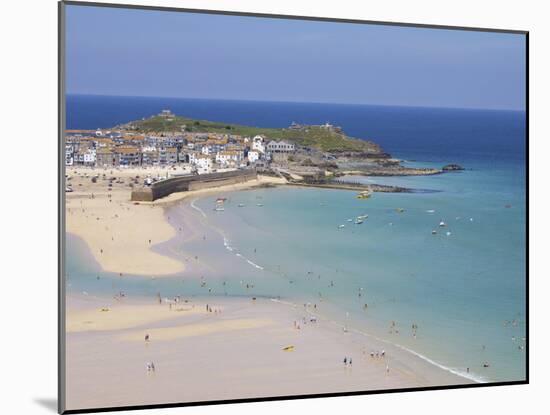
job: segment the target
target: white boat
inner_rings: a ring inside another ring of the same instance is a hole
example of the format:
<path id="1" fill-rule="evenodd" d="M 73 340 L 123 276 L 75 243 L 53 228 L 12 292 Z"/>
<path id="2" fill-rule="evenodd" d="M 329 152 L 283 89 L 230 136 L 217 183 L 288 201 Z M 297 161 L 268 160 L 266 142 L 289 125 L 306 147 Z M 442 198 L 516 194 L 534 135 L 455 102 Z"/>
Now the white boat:
<path id="1" fill-rule="evenodd" d="M 362 224 L 364 221 L 363 220 L 358 218 L 358 219 L 355 220 L 355 224 Z"/>
<path id="2" fill-rule="evenodd" d="M 237 207 L 244 207 L 245 205 L 241 203 L 237 205 L 239 206 Z"/>
<path id="3" fill-rule="evenodd" d="M 67 186 L 65 189 L 65 192 L 73 192 L 73 189 L 71 187 Z"/>
<path id="4" fill-rule="evenodd" d="M 224 211 L 224 208 L 220 206 L 219 206 L 215 208 L 214 211 Z"/>
<path id="5" fill-rule="evenodd" d="M 259 207 L 263 207 L 263 204 L 259 203 L 256 205 Z"/>
<path id="6" fill-rule="evenodd" d="M 446 227 L 446 223 L 444 221 L 440 221 L 439 226 L 440 227 Z"/>
<path id="7" fill-rule="evenodd" d="M 340 229 L 345 227 L 345 225 L 343 224 L 339 225 L 338 228 L 340 228 Z"/>
<path id="8" fill-rule="evenodd" d="M 353 222 L 353 219 L 350 218 L 346 220 L 349 222 Z"/>

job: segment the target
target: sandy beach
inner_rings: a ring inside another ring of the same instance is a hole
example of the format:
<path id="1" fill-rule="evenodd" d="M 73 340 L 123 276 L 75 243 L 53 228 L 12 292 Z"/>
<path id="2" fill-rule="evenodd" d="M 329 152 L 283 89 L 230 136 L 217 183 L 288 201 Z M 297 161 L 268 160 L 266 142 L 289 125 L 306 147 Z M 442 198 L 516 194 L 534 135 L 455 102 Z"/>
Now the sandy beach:
<path id="1" fill-rule="evenodd" d="M 245 290 L 242 295 L 232 296 L 214 293 L 207 297 L 189 297 L 163 298 L 160 294 L 143 297 L 113 292 L 96 296 L 83 292 L 70 292 L 67 299 L 67 408 L 72 409 L 298 395 L 463 384 L 472 382 L 436 366 L 389 343 L 353 329 L 347 329 L 323 314 L 320 308 L 293 304 L 283 300 L 251 296 Z M 73 193 L 67 193 L 67 231 L 82 238 L 103 270 L 125 275 L 178 277 L 189 274 L 215 276 L 217 271 L 195 257 L 189 259 L 181 249 L 186 243 L 221 238 L 218 232 L 190 203 L 205 194 L 248 189 L 258 186 L 284 184 L 282 180 L 266 177 L 240 184 L 205 190 L 177 193 L 154 202 L 137 204 L 129 201 L 129 179 L 146 174 L 165 175 L 167 170 L 115 169 L 106 171 L 81 168 L 68 170 Z M 191 202 L 177 207 L 171 219 L 165 209 L 185 199 Z M 92 183 L 91 176 L 100 174 L 97 183 Z M 117 178 L 109 188 L 109 176 Z M 243 261 L 233 254 L 230 261 Z M 217 265 L 231 268 L 232 262 Z M 225 249 L 220 241 L 216 249 Z"/>
<path id="2" fill-rule="evenodd" d="M 240 190 L 271 184 L 276 185 L 285 183 L 284 179 L 262 176 L 248 182 L 216 188 L 177 193 L 156 201 L 135 203 L 130 201 L 130 180 L 139 175 L 142 181 L 146 175 L 157 176 L 165 176 L 169 171 L 165 168 L 151 168 L 105 169 L 80 167 L 67 169 L 68 181 L 74 191 L 66 194 L 66 232 L 76 235 L 85 241 L 95 259 L 104 271 L 132 275 L 165 276 L 180 273 L 184 270 L 184 264 L 180 261 L 155 253 L 151 249 L 154 245 L 164 242 L 175 236 L 175 229 L 165 221 L 163 206 L 185 199 L 216 192 Z M 90 179 L 95 175 L 100 175 L 95 184 Z M 109 177 L 117 178 L 109 188 Z"/>
<path id="3" fill-rule="evenodd" d="M 72 409 L 97 407 L 214 400 L 415 387 L 469 383 L 468 380 L 442 370 L 412 355 L 408 355 L 388 344 L 351 331 L 344 332 L 341 326 L 301 306 L 288 304 L 265 298 L 226 298 L 218 297 L 182 299 L 178 302 L 163 300 L 162 305 L 154 298 L 110 299 L 78 295 L 71 295 L 68 302 L 67 335 L 67 408 Z M 147 364 L 153 362 L 155 371 L 147 371 Z M 291 352 L 283 350 L 293 345 Z M 212 311 L 206 312 L 206 303 Z"/>

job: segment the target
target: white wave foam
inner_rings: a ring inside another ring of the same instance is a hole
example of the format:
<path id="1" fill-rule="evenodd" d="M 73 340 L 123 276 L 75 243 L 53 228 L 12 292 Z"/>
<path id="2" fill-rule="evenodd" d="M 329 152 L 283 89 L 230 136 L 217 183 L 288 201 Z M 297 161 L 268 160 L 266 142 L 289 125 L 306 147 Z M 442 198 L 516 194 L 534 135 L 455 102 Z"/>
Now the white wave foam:
<path id="1" fill-rule="evenodd" d="M 207 215 L 204 213 L 205 212 L 193 203 L 198 199 L 194 199 L 190 204 L 191 207 L 201 213 L 201 215 L 205 218 L 207 218 Z"/>
<path id="2" fill-rule="evenodd" d="M 232 252 L 234 250 L 232 246 L 229 243 L 228 239 L 224 236 L 223 237 L 223 242 L 224 246 L 228 251 Z"/>
<path id="3" fill-rule="evenodd" d="M 246 259 L 247 263 L 248 263 L 258 269 L 263 270 L 264 268 L 253 262 L 248 259 Z"/>
<path id="4" fill-rule="evenodd" d="M 486 383 L 489 381 L 481 376 L 472 374 L 456 368 L 451 368 L 433 360 L 424 355 L 401 345 L 389 341 L 372 334 L 353 328 L 348 329 L 348 330 L 367 337 L 371 337 L 378 341 L 385 343 L 400 349 L 413 355 L 443 370 L 477 383 Z M 271 298 L 271 301 L 296 308 L 298 306 L 293 303 L 274 298 Z M 342 326 L 342 324 L 334 320 L 324 317 L 323 318 L 338 326 Z M 319 313 L 314 313 L 306 309 L 306 313 L 320 317 Z"/>
<path id="5" fill-rule="evenodd" d="M 258 269 L 263 270 L 264 270 L 264 268 L 245 257 L 241 254 L 237 252 L 237 253 L 234 254 L 238 257 L 245 259 L 247 263 Z M 236 249 L 229 244 L 229 240 L 224 236 L 223 237 L 223 242 L 224 246 L 228 251 L 232 252 Z"/>

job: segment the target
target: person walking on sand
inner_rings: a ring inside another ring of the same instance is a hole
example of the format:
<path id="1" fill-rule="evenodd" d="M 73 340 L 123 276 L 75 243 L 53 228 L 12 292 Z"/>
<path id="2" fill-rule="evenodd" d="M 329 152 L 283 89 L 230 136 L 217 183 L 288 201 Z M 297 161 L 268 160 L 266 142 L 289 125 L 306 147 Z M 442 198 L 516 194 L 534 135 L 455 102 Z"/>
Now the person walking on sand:
<path id="1" fill-rule="evenodd" d="M 148 342 L 150 337 L 149 334 L 145 334 L 144 340 L 146 341 L 144 342 Z"/>
<path id="2" fill-rule="evenodd" d="M 347 364 L 347 357 L 344 357 L 344 358 L 343 362 L 346 367 Z"/>
<path id="3" fill-rule="evenodd" d="M 350 357 L 349 361 L 349 365 L 352 366 L 352 358 Z"/>

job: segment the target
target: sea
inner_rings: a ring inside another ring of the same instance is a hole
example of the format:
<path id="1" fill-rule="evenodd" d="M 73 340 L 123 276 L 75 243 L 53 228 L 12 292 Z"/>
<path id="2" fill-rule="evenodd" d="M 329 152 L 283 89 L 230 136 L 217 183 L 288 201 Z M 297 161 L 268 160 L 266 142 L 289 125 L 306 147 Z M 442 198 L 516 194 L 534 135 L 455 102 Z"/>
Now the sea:
<path id="1" fill-rule="evenodd" d="M 376 193 L 367 200 L 357 199 L 352 191 L 289 187 L 250 190 L 209 196 L 192 200 L 191 206 L 173 206 L 166 210 L 167 219 L 177 228 L 185 216 L 194 215 L 198 223 L 209 223 L 204 237 L 183 245 L 175 240 L 154 248 L 162 252 L 181 250 L 205 263 L 224 264 L 213 271 L 198 271 L 194 278 L 121 278 L 101 271 L 81 240 L 69 234 L 67 238 L 67 282 L 69 291 L 103 294 L 121 290 L 133 294 L 260 296 L 313 305 L 324 315 L 348 327 L 374 335 L 438 366 L 478 382 L 522 381 L 526 378 L 526 121 L 525 112 L 485 110 L 359 105 L 67 95 L 67 129 L 105 128 L 155 114 L 163 109 L 194 118 L 265 127 L 287 127 L 293 122 L 305 124 L 331 123 L 342 127 L 347 135 L 374 141 L 409 167 L 441 167 L 452 162 L 462 165 L 466 170 L 431 176 L 387 177 L 352 176 L 348 180 L 423 189 L 413 193 Z M 227 197 L 224 212 L 214 210 L 216 197 Z M 362 224 L 354 224 L 359 215 L 368 215 Z"/>

